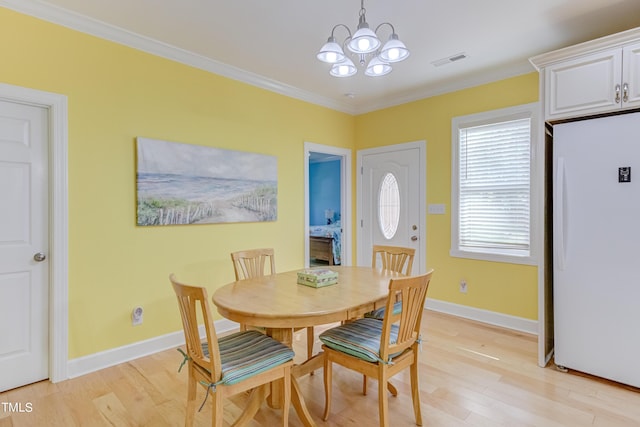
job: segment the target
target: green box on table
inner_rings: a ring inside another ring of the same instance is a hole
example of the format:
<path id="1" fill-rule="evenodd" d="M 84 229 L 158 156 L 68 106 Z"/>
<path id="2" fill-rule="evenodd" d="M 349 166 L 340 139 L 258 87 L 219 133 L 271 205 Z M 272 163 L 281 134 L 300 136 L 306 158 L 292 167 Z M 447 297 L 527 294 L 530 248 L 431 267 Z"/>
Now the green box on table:
<path id="1" fill-rule="evenodd" d="M 338 273 L 332 270 L 324 268 L 318 269 L 307 269 L 297 272 L 297 283 L 303 285 L 317 288 L 337 284 L 338 282 Z"/>

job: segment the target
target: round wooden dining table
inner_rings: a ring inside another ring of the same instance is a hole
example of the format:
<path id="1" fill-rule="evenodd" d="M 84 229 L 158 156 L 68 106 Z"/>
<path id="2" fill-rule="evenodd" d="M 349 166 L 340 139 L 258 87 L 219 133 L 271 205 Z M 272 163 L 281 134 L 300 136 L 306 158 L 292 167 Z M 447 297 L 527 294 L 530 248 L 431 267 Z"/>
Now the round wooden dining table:
<path id="1" fill-rule="evenodd" d="M 400 273 L 368 267 L 342 266 L 319 267 L 338 272 L 338 284 L 316 288 L 296 283 L 298 270 L 232 282 L 216 290 L 212 298 L 219 313 L 226 318 L 242 324 L 267 328 L 267 334 L 291 347 L 293 334 L 293 329 L 326 324 L 357 318 L 367 312 L 385 305 L 389 290 L 389 279 L 403 276 Z M 302 364 L 294 366 L 292 370 L 292 402 L 297 413 L 305 426 L 316 426 L 307 409 L 296 379 L 322 367 L 322 355 L 316 355 Z M 270 402 L 271 406 L 278 407 L 281 391 L 274 385 Z M 255 412 L 259 406 L 254 403 Z M 252 417 L 252 413 L 245 416 Z"/>

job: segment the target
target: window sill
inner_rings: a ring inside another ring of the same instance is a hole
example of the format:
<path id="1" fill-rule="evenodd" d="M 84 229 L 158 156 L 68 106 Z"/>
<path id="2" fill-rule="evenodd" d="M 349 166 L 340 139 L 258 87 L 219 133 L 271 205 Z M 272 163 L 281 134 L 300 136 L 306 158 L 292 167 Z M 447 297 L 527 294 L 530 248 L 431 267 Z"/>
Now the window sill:
<path id="1" fill-rule="evenodd" d="M 452 250 L 450 252 L 450 256 L 458 258 L 462 258 L 487 261 L 527 265 L 537 265 L 537 260 L 530 255 L 516 255 L 502 251 L 489 252 L 483 251 L 485 252 L 464 250 Z"/>

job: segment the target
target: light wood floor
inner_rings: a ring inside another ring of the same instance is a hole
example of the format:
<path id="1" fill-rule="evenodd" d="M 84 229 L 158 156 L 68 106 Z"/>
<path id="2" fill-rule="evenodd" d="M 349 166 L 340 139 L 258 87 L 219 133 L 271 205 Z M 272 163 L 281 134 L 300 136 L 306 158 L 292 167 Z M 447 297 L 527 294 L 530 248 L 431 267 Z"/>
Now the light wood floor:
<path id="1" fill-rule="evenodd" d="M 537 346 L 536 337 L 428 311 L 423 318 L 423 349 L 420 368 L 422 409 L 424 425 L 433 427 L 478 426 L 563 426 L 578 427 L 583 426 L 610 427 L 640 426 L 640 390 L 573 372 L 561 373 L 553 367 L 539 368 L 536 363 Z M 186 372 L 176 373 L 181 357 L 177 351 L 169 350 L 81 377 L 55 384 L 41 382 L 0 394 L 0 427 L 43 426 L 85 427 L 116 426 L 183 426 L 186 391 Z M 322 370 L 299 380 L 310 411 L 319 426 L 373 426 L 378 424 L 376 382 L 370 380 L 368 395 L 361 395 L 361 376 L 334 365 L 334 388 L 331 418 L 326 422 L 320 421 L 324 405 Z M 408 376 L 401 374 L 392 381 L 400 391 L 398 397 L 389 399 L 391 426 L 415 426 L 409 391 Z M 269 408 L 264 404 L 251 426 L 278 426 L 280 412 Z M 239 413 L 247 395 L 240 395 L 225 403 L 225 416 L 229 425 Z M 210 426 L 210 408 L 208 404 L 196 417 L 196 426 Z M 32 412 L 14 413 L 6 412 L 4 402 L 32 407 Z M 295 348 L 304 355 L 305 331 L 296 336 Z M 289 418 L 291 427 L 302 426 L 293 409 Z M 204 390 L 199 387 L 198 399 L 204 398 Z"/>

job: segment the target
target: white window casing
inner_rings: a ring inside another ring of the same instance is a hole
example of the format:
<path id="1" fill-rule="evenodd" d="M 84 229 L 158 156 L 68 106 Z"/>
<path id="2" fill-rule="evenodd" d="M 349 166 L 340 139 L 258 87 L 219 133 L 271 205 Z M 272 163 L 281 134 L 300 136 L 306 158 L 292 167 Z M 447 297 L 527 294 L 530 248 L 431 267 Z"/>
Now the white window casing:
<path id="1" fill-rule="evenodd" d="M 452 218 L 450 255 L 456 257 L 522 264 L 536 264 L 536 247 L 533 237 L 536 204 L 535 175 L 537 169 L 535 165 L 534 147 L 538 125 L 538 103 L 524 105 L 459 117 L 452 118 Z"/>

